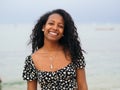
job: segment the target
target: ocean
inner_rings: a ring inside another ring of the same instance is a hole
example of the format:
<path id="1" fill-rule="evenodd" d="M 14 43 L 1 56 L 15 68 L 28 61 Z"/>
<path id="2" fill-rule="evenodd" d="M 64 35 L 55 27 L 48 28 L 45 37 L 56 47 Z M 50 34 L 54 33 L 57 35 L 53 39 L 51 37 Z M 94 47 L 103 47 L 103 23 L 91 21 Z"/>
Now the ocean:
<path id="1" fill-rule="evenodd" d="M 86 62 L 86 76 L 89 89 L 90 90 L 120 90 L 120 86 L 119 82 L 120 78 L 120 24 L 78 24 L 78 27 L 77 25 L 79 35 L 81 42 L 82 47 L 86 52 L 84 54 Z M 0 86 L 1 90 L 26 90 L 26 81 L 23 81 L 22 76 L 22 72 L 24 65 L 25 57 L 30 54 L 31 54 L 31 46 L 26 46 L 29 41 L 29 36 L 32 30 L 33 26 L 34 25 L 28 24 L 1 24 L 0 27 L 0 77 L 2 81 L 1 85 Z"/>

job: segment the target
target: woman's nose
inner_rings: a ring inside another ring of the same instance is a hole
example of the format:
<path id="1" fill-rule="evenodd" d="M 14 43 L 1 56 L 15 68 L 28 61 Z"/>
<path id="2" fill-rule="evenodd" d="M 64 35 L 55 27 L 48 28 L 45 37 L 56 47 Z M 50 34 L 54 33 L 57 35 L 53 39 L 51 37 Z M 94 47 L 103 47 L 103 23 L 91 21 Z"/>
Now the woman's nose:
<path id="1" fill-rule="evenodd" d="M 59 26 L 55 25 L 54 24 L 53 29 L 57 30 L 59 28 L 57 27 Z"/>

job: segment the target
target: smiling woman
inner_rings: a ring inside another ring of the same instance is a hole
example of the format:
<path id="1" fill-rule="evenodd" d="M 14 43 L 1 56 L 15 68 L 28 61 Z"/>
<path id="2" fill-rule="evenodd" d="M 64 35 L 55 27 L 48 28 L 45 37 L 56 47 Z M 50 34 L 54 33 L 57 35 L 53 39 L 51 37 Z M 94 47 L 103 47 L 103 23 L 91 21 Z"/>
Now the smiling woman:
<path id="1" fill-rule="evenodd" d="M 58 14 L 54 14 L 50 15 L 46 23 L 43 27 L 44 34 L 44 38 L 45 40 L 43 41 L 49 40 L 49 39 L 57 41 L 63 36 L 64 28 L 64 21 L 62 17 L 63 16 L 61 16 Z M 45 42 L 44 41 L 44 43 L 45 43 Z"/>
<path id="2" fill-rule="evenodd" d="M 30 43 L 32 43 L 32 54 L 27 56 L 23 72 L 23 79 L 28 81 L 27 82 L 28 90 L 37 90 L 37 83 L 38 81 L 40 85 L 42 90 L 88 90 L 87 87 L 87 85 L 85 73 L 85 62 L 83 54 L 83 51 L 80 45 L 80 43 L 78 35 L 77 30 L 71 17 L 65 10 L 60 9 L 56 9 L 43 15 L 38 21 L 33 30 L 31 35 L 31 39 Z"/>

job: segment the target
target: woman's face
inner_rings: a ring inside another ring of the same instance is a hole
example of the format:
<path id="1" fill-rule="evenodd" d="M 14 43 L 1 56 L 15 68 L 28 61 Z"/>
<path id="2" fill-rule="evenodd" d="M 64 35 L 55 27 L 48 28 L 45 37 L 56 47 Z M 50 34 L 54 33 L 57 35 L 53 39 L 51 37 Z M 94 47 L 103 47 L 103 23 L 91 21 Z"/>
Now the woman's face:
<path id="1" fill-rule="evenodd" d="M 48 19 L 46 23 L 43 27 L 44 33 L 44 39 L 46 40 L 57 41 L 61 38 L 62 38 L 64 30 L 64 21 L 62 16 L 58 14 L 54 13 L 55 14 L 51 14 L 48 18 Z"/>

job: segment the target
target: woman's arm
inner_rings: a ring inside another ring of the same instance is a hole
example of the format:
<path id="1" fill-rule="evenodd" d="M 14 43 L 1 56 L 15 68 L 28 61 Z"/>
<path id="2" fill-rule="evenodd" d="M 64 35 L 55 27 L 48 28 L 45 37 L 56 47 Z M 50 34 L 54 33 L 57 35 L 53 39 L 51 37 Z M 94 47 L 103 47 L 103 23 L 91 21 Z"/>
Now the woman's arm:
<path id="1" fill-rule="evenodd" d="M 37 80 L 32 80 L 34 81 L 28 81 L 27 84 L 27 90 L 37 90 Z"/>
<path id="2" fill-rule="evenodd" d="M 76 73 L 77 71 L 77 78 L 78 90 L 88 90 L 87 81 L 86 80 L 85 69 L 77 69 Z"/>

